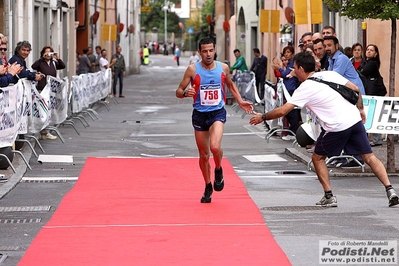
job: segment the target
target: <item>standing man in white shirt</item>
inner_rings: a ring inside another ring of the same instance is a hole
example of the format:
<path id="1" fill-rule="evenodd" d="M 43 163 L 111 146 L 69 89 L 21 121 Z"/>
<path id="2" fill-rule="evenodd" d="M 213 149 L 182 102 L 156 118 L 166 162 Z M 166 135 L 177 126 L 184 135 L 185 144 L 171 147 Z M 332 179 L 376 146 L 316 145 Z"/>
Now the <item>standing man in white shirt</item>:
<path id="1" fill-rule="evenodd" d="M 336 91 L 327 85 L 317 81 L 307 79 L 312 77 L 344 85 L 359 93 L 359 88 L 353 83 L 339 74 L 333 71 L 327 71 L 315 72 L 315 61 L 312 55 L 306 52 L 302 52 L 294 55 L 294 68 L 295 74 L 301 84 L 295 91 L 290 99 L 284 105 L 264 114 L 256 113 L 250 120 L 250 124 L 255 125 L 267 120 L 275 119 L 285 115 L 296 107 L 301 107 L 305 106 L 310 110 L 315 113 L 322 123 L 322 130 L 317 140 L 312 159 L 318 178 L 324 190 L 324 196 L 316 205 L 327 207 L 337 207 L 337 200 L 332 191 L 329 176 L 329 172 L 325 162 L 326 157 L 339 155 L 343 149 L 347 150 L 349 154 L 359 154 L 365 163 L 369 165 L 373 172 L 384 186 L 389 202 L 389 207 L 394 206 L 399 204 L 399 198 L 391 184 L 384 166 L 382 162 L 373 154 L 364 125 L 366 117 L 363 108 L 363 104 L 361 94 L 356 105 L 352 104 L 344 98 Z"/>

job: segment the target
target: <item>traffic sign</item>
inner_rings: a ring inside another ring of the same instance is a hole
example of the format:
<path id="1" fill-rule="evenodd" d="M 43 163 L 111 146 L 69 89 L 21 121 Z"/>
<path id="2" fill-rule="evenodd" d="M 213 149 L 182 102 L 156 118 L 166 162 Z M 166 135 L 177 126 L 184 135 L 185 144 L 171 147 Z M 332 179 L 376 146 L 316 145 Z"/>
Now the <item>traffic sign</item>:
<path id="1" fill-rule="evenodd" d="M 141 12 L 150 12 L 151 11 L 151 7 L 147 6 L 142 6 L 141 8 Z"/>
<path id="2" fill-rule="evenodd" d="M 187 27 L 187 33 L 190 34 L 194 34 L 194 28 L 193 27 L 189 27 L 188 29 Z"/>

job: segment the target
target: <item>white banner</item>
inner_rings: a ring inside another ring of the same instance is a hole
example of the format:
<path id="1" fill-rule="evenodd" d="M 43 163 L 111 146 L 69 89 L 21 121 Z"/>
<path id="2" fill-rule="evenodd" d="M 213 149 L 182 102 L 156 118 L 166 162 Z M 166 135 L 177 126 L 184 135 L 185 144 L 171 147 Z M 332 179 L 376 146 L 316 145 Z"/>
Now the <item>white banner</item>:
<path id="1" fill-rule="evenodd" d="M 0 94 L 0 147 L 8 147 L 12 146 L 17 136 L 21 121 L 21 116 L 24 109 L 23 102 L 23 93 L 24 87 L 19 83 L 15 85 L 2 88 L 3 93 Z"/>
<path id="2" fill-rule="evenodd" d="M 67 92 L 68 94 L 68 79 L 64 79 L 62 80 L 51 76 L 47 76 L 47 83 L 40 94 L 47 103 L 50 113 L 50 117 L 49 124 L 59 124 L 65 121 L 67 117 L 68 105 Z"/>
<path id="3" fill-rule="evenodd" d="M 364 125 L 367 133 L 394 134 L 399 134 L 399 97 L 368 96 L 362 96 L 365 114 L 366 114 L 366 121 Z M 311 124 L 313 130 L 314 136 L 318 137 L 321 131 L 319 121 L 315 114 L 307 109 L 307 122 Z"/>
<path id="4" fill-rule="evenodd" d="M 283 105 L 284 101 L 283 88 L 285 88 L 283 81 L 283 79 L 278 79 L 276 86 L 276 90 L 268 85 L 266 82 L 265 86 L 264 105 L 265 103 L 265 113 Z M 283 117 L 282 117 L 272 120 L 267 120 L 266 123 L 268 124 L 270 128 L 283 128 Z"/>
<path id="5" fill-rule="evenodd" d="M 35 84 L 31 81 L 24 79 L 19 80 L 17 84 L 2 88 L 3 93 L 0 93 L 0 147 L 8 147 L 12 146 L 18 134 L 35 133 L 39 132 L 50 124 L 58 124 L 63 122 L 67 118 L 68 108 L 68 97 L 70 97 L 73 113 L 77 113 L 90 106 L 89 105 L 106 97 L 110 93 L 112 81 L 112 77 L 111 68 L 106 71 L 72 77 L 70 96 L 68 96 L 68 79 L 62 80 L 49 76 L 47 80 L 47 84 L 40 95 L 37 90 Z"/>
<path id="6" fill-rule="evenodd" d="M 371 96 L 363 96 L 363 102 L 364 108 L 366 115 L 366 123 L 364 124 L 365 128 L 368 133 L 395 134 L 399 134 L 399 97 L 393 97 Z"/>
<path id="7" fill-rule="evenodd" d="M 107 69 L 104 73 L 104 71 L 95 72 L 97 73 L 82 74 L 78 76 L 73 76 L 71 82 L 71 89 L 72 95 L 71 99 L 72 109 L 72 113 L 77 113 L 88 107 L 93 103 L 108 96 L 111 92 L 112 80 L 112 74 L 111 69 Z"/>

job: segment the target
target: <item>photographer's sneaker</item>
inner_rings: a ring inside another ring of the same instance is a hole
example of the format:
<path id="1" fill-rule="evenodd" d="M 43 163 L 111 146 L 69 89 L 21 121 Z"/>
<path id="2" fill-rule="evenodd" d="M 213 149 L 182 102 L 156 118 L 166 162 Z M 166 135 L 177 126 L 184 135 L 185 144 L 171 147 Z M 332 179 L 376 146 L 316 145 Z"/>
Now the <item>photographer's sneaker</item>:
<path id="1" fill-rule="evenodd" d="M 220 169 L 215 169 L 214 189 L 216 191 L 222 191 L 224 187 L 224 184 L 223 171 L 221 166 Z"/>
<path id="2" fill-rule="evenodd" d="M 387 196 L 389 200 L 389 207 L 391 207 L 399 204 L 399 198 L 394 189 L 392 188 L 387 191 Z"/>
<path id="3" fill-rule="evenodd" d="M 316 205 L 324 207 L 337 207 L 337 201 L 336 196 L 333 196 L 328 199 L 324 196 L 323 197 L 320 201 L 316 203 Z"/>
<path id="4" fill-rule="evenodd" d="M 206 185 L 204 193 L 201 199 L 201 203 L 211 203 L 212 195 L 213 192 L 212 185 L 210 182 L 208 185 Z"/>

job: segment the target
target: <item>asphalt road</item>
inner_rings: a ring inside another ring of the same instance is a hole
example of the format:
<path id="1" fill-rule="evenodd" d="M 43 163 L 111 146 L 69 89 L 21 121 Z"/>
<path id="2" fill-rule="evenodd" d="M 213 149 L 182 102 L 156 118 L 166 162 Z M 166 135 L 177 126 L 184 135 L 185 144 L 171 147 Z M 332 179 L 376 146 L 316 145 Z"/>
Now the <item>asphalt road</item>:
<path id="1" fill-rule="evenodd" d="M 63 196 L 73 187 L 88 156 L 105 157 L 193 157 L 197 155 L 191 123 L 191 99 L 179 99 L 175 97 L 175 91 L 188 63 L 188 58 L 181 58 L 181 66 L 177 67 L 172 56 L 150 56 L 150 66 L 141 66 L 141 74 L 125 77 L 124 99 L 111 99 L 107 109 L 102 103 L 94 107 L 100 119 L 84 116 L 90 126 L 86 127 L 78 120 L 74 120 L 76 129 L 80 135 L 68 124 L 58 129 L 65 140 L 41 141 L 45 154 L 36 145 L 35 150 L 40 155 L 60 156 L 60 162 L 40 162 L 25 146 L 23 152 L 28 157 L 32 170 L 27 169 L 19 157 L 14 160 L 18 173 L 13 174 L 11 170 L 3 171 L 10 181 L 0 184 L 0 254 L 0 265 L 16 265 L 40 229 L 52 216 Z M 242 112 L 237 112 L 230 106 L 226 106 L 228 114 L 223 141 L 224 155 L 230 162 L 246 186 L 250 195 L 261 211 L 267 225 L 293 265 L 319 265 L 319 240 L 397 240 L 399 233 L 399 215 L 398 208 L 389 208 L 384 189 L 375 177 L 369 175 L 335 176 L 331 178 L 334 192 L 338 199 L 338 208 L 315 208 L 315 204 L 324 194 L 315 174 L 308 171 L 306 164 L 286 154 L 287 149 L 292 148 L 292 143 L 274 137 L 267 143 L 264 139 L 266 130 L 262 125 L 252 126 L 248 125 L 249 116 L 242 118 Z M 100 176 L 97 178 L 107 178 L 111 182 L 116 182 L 116 176 Z M 391 182 L 399 188 L 399 178 L 392 177 Z M 193 174 L 193 178 L 202 178 L 199 172 Z M 73 163 L 61 161 L 73 157 Z M 198 191 L 199 200 L 202 193 L 202 187 Z"/>

